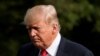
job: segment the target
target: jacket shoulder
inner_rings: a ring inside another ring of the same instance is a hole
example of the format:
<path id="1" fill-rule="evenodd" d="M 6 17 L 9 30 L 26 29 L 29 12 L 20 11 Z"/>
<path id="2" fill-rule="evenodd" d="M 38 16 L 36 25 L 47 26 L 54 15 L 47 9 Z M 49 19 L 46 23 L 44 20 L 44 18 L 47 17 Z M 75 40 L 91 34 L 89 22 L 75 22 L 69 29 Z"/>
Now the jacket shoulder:
<path id="1" fill-rule="evenodd" d="M 63 51 L 63 52 L 68 53 L 71 55 L 73 54 L 75 56 L 83 56 L 88 55 L 89 56 L 93 56 L 92 52 L 87 48 L 84 46 L 78 43 L 72 41 L 63 37 L 61 39 L 60 47 Z M 64 49 L 62 49 L 62 48 L 63 48 Z"/>

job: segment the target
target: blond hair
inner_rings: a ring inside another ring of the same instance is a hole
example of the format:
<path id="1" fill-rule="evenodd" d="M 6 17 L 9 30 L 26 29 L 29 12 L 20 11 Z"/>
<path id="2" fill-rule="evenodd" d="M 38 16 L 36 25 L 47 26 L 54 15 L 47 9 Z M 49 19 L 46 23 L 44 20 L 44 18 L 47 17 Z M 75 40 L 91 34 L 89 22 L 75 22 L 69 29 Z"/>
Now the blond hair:
<path id="1" fill-rule="evenodd" d="M 44 18 L 47 23 L 51 24 L 56 23 L 58 26 L 60 30 L 60 25 L 58 19 L 56 10 L 53 5 L 38 5 L 33 7 L 29 9 L 28 9 L 24 19 L 24 21 L 25 25 L 28 19 L 28 16 L 31 14 L 35 12 L 36 13 L 41 13 L 45 15 L 45 18 Z M 34 16 L 33 14 L 32 16 Z M 35 20 L 34 19 L 34 21 L 35 21 Z"/>

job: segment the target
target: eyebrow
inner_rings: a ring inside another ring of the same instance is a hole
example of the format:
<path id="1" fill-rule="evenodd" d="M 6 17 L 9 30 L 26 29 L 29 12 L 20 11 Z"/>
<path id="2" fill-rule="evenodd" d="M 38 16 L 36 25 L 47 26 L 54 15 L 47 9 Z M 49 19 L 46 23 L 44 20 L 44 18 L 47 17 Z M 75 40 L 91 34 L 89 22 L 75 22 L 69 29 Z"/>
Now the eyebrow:
<path id="1" fill-rule="evenodd" d="M 41 28 L 43 26 L 26 26 L 26 28 Z"/>

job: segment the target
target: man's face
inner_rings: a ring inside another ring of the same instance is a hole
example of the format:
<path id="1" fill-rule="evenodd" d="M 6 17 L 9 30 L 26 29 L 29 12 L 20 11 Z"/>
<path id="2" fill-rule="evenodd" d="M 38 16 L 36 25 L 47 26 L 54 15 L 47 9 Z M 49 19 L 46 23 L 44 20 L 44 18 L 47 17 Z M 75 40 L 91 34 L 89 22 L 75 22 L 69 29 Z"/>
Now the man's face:
<path id="1" fill-rule="evenodd" d="M 26 27 L 27 27 L 30 38 L 33 44 L 40 48 L 45 48 L 49 46 L 51 44 L 55 37 L 54 38 L 54 33 L 55 29 L 54 31 L 53 26 L 47 24 L 42 20 L 38 21 L 33 23 L 31 20 L 30 24 L 27 25 Z"/>

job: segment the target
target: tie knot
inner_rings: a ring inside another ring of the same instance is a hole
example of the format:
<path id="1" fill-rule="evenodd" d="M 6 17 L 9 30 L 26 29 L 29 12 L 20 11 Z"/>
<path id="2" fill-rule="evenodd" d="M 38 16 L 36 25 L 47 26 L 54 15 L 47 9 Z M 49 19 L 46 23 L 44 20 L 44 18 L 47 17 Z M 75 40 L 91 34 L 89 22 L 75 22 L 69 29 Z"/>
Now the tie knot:
<path id="1" fill-rule="evenodd" d="M 42 51 L 41 49 L 41 56 L 47 56 L 47 52 L 44 48 Z"/>

